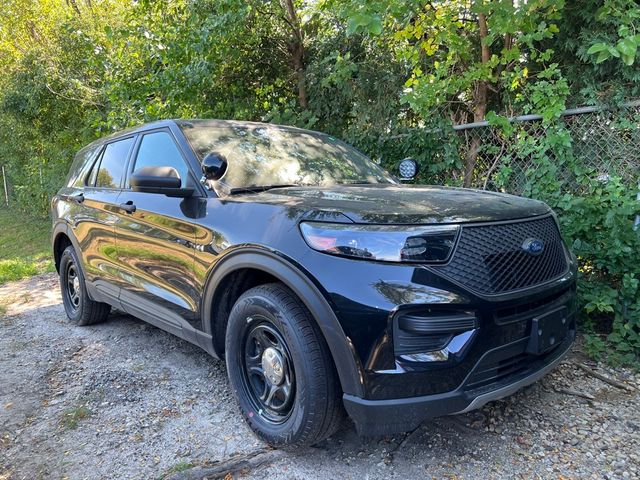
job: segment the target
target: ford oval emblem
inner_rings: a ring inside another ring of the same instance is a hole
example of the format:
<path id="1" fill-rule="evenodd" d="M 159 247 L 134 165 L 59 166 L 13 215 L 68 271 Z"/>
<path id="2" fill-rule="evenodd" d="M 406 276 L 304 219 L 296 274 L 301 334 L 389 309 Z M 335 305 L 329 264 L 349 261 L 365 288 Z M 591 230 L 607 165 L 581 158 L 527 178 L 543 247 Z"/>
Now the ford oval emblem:
<path id="1" fill-rule="evenodd" d="M 543 251 L 545 246 L 543 240 L 533 238 L 529 238 L 524 241 L 522 245 L 522 249 L 527 253 L 534 256 L 540 255 Z"/>

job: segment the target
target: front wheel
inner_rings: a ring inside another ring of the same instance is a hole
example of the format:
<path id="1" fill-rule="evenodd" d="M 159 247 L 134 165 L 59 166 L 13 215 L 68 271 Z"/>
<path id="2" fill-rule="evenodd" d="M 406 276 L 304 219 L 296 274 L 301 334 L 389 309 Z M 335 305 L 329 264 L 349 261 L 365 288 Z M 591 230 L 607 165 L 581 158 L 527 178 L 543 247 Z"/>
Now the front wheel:
<path id="1" fill-rule="evenodd" d="M 338 379 L 328 348 L 317 326 L 306 309 L 292 292 L 281 284 L 267 284 L 250 289 L 239 298 L 230 314 L 226 336 L 226 360 L 229 377 L 243 415 L 252 429 L 262 439 L 273 446 L 301 446 L 314 444 L 329 436 L 337 429 L 343 416 Z"/>

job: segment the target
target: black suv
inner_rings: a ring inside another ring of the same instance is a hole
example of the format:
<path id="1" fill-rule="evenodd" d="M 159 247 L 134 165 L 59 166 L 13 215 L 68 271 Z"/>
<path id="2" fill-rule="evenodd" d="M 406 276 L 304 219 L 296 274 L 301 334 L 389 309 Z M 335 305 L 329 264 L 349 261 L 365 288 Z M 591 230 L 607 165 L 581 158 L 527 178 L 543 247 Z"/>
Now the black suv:
<path id="1" fill-rule="evenodd" d="M 576 261 L 563 242 L 553 212 L 542 202 L 507 195 L 466 189 L 404 185 L 352 147 L 328 135 L 289 127 L 233 121 L 179 120 L 152 123 L 96 141 L 78 152 L 65 185 L 53 199 L 53 247 L 66 313 L 79 326 L 103 321 L 115 307 L 195 344 L 226 362 L 230 381 L 246 421 L 261 438 L 274 445 L 309 445 L 330 435 L 340 423 L 345 409 L 361 434 L 376 435 L 412 429 L 428 417 L 469 411 L 513 392 L 543 376 L 559 362 L 575 338 Z M 400 167 L 407 177 L 415 173 L 415 163 L 407 159 Z"/>

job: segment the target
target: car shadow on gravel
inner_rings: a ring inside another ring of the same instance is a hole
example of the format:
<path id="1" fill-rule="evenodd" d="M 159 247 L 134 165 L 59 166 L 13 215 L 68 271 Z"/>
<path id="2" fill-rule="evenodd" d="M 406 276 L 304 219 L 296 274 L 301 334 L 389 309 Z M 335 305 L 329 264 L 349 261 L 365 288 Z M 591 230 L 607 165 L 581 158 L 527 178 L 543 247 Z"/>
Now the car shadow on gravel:
<path id="1" fill-rule="evenodd" d="M 70 326 L 61 307 L 55 276 L 45 276 L 0 287 L 0 298 L 14 297 L 0 323 L 0 479 L 43 478 L 161 478 L 190 479 L 235 477 L 260 478 L 445 478 L 589 478 L 621 478 L 638 476 L 640 411 L 638 391 L 623 391 L 584 373 L 575 363 L 586 361 L 575 353 L 543 380 L 505 400 L 490 403 L 479 411 L 428 421 L 412 432 L 379 438 L 360 438 L 348 419 L 335 435 L 311 448 L 299 450 L 273 450 L 257 439 L 242 420 L 227 381 L 224 364 L 192 345 L 132 317 L 115 313 L 103 324 L 82 328 Z M 600 372 L 640 388 L 638 373 L 596 365 Z"/>

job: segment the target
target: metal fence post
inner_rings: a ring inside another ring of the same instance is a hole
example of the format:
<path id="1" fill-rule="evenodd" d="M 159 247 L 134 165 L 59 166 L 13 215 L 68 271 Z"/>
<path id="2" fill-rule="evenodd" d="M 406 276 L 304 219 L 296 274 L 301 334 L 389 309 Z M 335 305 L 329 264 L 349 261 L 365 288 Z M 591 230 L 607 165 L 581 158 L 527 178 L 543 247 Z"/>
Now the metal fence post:
<path id="1" fill-rule="evenodd" d="M 640 215 L 636 215 L 636 216 L 633 227 L 634 231 L 637 231 L 640 226 Z M 638 183 L 638 190 L 637 197 L 636 197 L 638 202 L 640 202 L 640 180 Z"/>
<path id="2" fill-rule="evenodd" d="M 9 205 L 9 199 L 8 194 L 7 181 L 5 171 L 5 167 L 6 166 L 2 165 L 2 171 L 4 190 L 5 197 L 5 201 L 7 208 Z"/>

